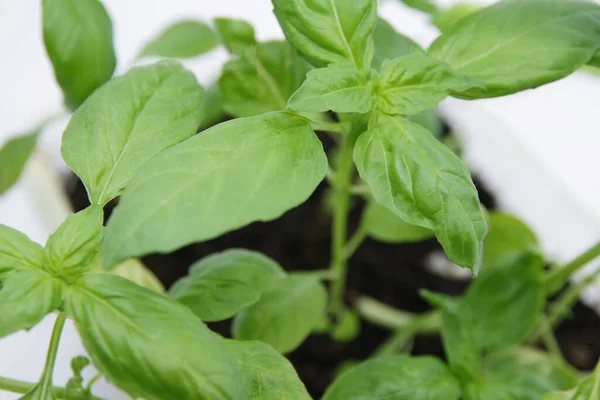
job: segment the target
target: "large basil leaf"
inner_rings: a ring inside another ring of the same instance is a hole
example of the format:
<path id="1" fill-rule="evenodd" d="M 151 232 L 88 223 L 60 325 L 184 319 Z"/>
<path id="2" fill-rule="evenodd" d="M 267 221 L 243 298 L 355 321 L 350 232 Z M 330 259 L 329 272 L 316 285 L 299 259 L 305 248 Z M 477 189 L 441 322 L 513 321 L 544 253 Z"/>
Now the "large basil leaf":
<path id="1" fill-rule="evenodd" d="M 30 240 L 27 236 L 20 232 L 4 225 L 0 224 L 0 283 L 8 273 L 17 269 L 24 268 L 41 268 L 44 264 L 44 252 L 42 247 L 38 244 Z"/>
<path id="2" fill-rule="evenodd" d="M 164 61 L 149 66 L 134 68 L 126 74 L 111 81 L 95 93 L 73 116 L 63 135 L 62 154 L 67 163 L 85 184 L 92 204 L 103 205 L 121 193 L 128 182 L 145 163 L 163 150 L 192 136 L 202 122 L 203 90 L 198 84 L 193 74 L 174 61 Z"/>
<path id="3" fill-rule="evenodd" d="M 386 21 L 380 18 L 379 17 L 372 34 L 374 45 L 374 54 L 372 62 L 372 67 L 379 71 L 384 60 L 391 60 L 408 55 L 414 51 L 422 50 L 415 42 L 403 35 L 395 31 L 393 27 Z"/>
<path id="4" fill-rule="evenodd" d="M 71 109 L 77 108 L 95 90 L 111 78 L 116 64 L 116 60 L 113 47 L 112 26 L 110 19 L 101 2 L 97 0 L 42 0 L 43 37 L 47 53 L 53 65 L 56 78 L 64 94 L 66 103 Z"/>
<path id="5" fill-rule="evenodd" d="M 480 86 L 474 79 L 453 69 L 447 64 L 430 57 L 422 53 L 418 52 L 390 61 L 384 61 L 381 68 L 381 83 L 378 89 L 377 98 L 377 109 L 389 114 L 415 114 L 438 106 L 441 101 L 454 91 L 463 91 L 473 87 Z"/>
<path id="6" fill-rule="evenodd" d="M 56 275 L 68 281 L 77 279 L 84 273 L 91 269 L 91 263 L 99 249 L 103 231 L 103 209 L 99 206 L 92 206 L 78 213 L 70 215 L 49 238 L 46 244 L 45 251 L 46 266 Z"/>
<path id="7" fill-rule="evenodd" d="M 390 210 L 374 202 L 370 202 L 363 213 L 361 225 L 365 229 L 369 236 L 379 241 L 391 243 L 397 243 L 416 242 L 431 238 L 435 235 L 431 230 L 406 223 Z"/>
<path id="8" fill-rule="evenodd" d="M 343 64 L 349 64 L 360 69 L 366 69 L 370 66 L 373 52 L 373 46 L 370 36 L 375 26 L 377 19 L 377 0 L 372 0 L 273 0 L 274 11 L 287 38 L 314 66 L 322 67 L 332 63 Z"/>
<path id="9" fill-rule="evenodd" d="M 234 362 L 241 372 L 247 400 L 312 400 L 291 363 L 284 357 L 267 344 L 257 341 L 240 341 L 228 340 L 224 342 Z"/>
<path id="10" fill-rule="evenodd" d="M 431 14 L 435 14 L 438 9 L 436 5 L 430 0 L 399 0 L 407 6 L 423 12 Z"/>
<path id="11" fill-rule="evenodd" d="M 221 18 L 216 18 L 214 21 L 217 31 L 220 36 L 223 43 L 230 53 L 240 55 L 248 55 L 257 44 L 255 37 L 254 27 L 247 22 L 239 19 Z"/>
<path id="12" fill-rule="evenodd" d="M 466 385 L 465 400 L 539 400 L 541 395 L 552 391 L 569 389 L 576 385 L 579 380 L 575 371 L 568 367 L 563 363 L 549 355 L 538 350 L 522 347 L 518 347 L 501 350 L 485 357 L 481 378 Z"/>
<path id="13" fill-rule="evenodd" d="M 327 167 L 327 159 L 320 142 L 305 119 L 285 113 L 273 113 L 254 117 L 234 120 L 216 126 L 195 136 L 191 139 L 167 150 L 147 164 L 131 183 L 109 221 L 101 251 L 104 266 L 111 267 L 125 259 L 153 252 L 169 252 L 190 243 L 206 240 L 243 226 L 251 222 L 272 220 L 306 200 L 324 177 Z"/>
<path id="14" fill-rule="evenodd" d="M 505 266 L 512 260 L 527 253 L 541 254 L 541 249 L 536 236 L 522 221 L 512 215 L 500 212 L 490 212 L 487 218 L 489 229 L 488 234 L 484 240 L 484 247 L 483 268 L 492 268 L 495 266 Z"/>
<path id="15" fill-rule="evenodd" d="M 361 177 L 369 186 L 377 202 L 391 210 L 407 223 L 433 230 L 449 258 L 462 266 L 470 268 L 477 272 L 480 266 L 483 250 L 482 242 L 487 230 L 485 220 L 479 202 L 477 192 L 471 180 L 470 174 L 460 159 L 445 146 L 435 139 L 426 129 L 403 118 L 377 113 L 370 121 L 368 131 L 359 137 L 354 150 L 354 159 Z"/>
<path id="16" fill-rule="evenodd" d="M 370 82 L 363 72 L 353 67 L 337 66 L 330 66 L 326 68 L 316 69 L 309 72 L 306 80 L 290 99 L 288 105 L 292 109 L 302 111 L 325 112 L 330 110 L 336 112 L 349 112 L 366 113 L 372 108 L 374 97 Z"/>
<path id="17" fill-rule="evenodd" d="M 62 302 L 62 281 L 54 278 L 44 270 L 31 268 L 23 268 L 9 274 L 0 287 L 0 338 L 17 331 L 31 328 L 39 323 L 44 316 L 58 308 Z"/>
<path id="18" fill-rule="evenodd" d="M 462 313 L 480 346 L 484 348 L 499 348 L 522 343 L 528 334 L 534 327 L 543 309 L 545 301 L 545 292 L 543 270 L 543 260 L 540 256 L 532 254 L 522 256 L 516 259 L 508 259 L 505 265 L 482 270 L 481 275 L 472 283 L 463 299 Z"/>
<path id="19" fill-rule="evenodd" d="M 438 359 L 431 357 L 413 357 L 402 355 L 394 355 L 375 358 L 352 367 L 346 372 L 341 374 L 326 391 L 323 400 L 378 400 L 382 399 L 405 400 L 457 400 L 461 393 L 459 383 L 445 365 Z"/>
<path id="20" fill-rule="evenodd" d="M 259 301 L 236 316 L 233 325 L 233 338 L 243 340 L 259 340 L 267 343 L 281 353 L 287 353 L 298 347 L 320 322 L 324 315 L 327 298 L 326 290 L 316 277 L 308 275 L 297 274 L 288 276 L 273 283 L 262 295 Z"/>
<path id="21" fill-rule="evenodd" d="M 600 47 L 600 7 L 593 2 L 581 0 L 505 0 L 467 16 L 436 40 L 429 49 L 429 55 L 446 62 L 455 69 L 480 79 L 485 84 L 485 89 L 472 89 L 460 93 L 460 97 L 469 98 L 496 97 L 539 86 L 565 77 L 589 62 Z"/>
<path id="22" fill-rule="evenodd" d="M 241 398 L 238 370 L 231 361 L 221 340 L 184 306 L 160 294 L 140 287 L 121 277 L 104 274 L 93 274 L 86 276 L 71 288 L 65 301 L 65 311 L 70 318 L 74 319 L 86 350 L 95 366 L 110 381 L 135 398 L 143 398 L 149 400 L 180 399 L 234 400 Z"/>
<path id="23" fill-rule="evenodd" d="M 219 85 L 223 107 L 231 116 L 242 117 L 252 116 L 272 111 L 285 110 L 289 98 L 302 83 L 310 67 L 295 51 L 287 42 L 266 42 L 257 46 L 255 51 L 246 57 L 230 61 L 225 65 L 219 81 Z"/>
<path id="24" fill-rule="evenodd" d="M 155 56 L 171 58 L 192 58 L 208 52 L 217 47 L 220 43 L 220 39 L 216 32 L 208 25 L 204 22 L 191 20 L 184 20 L 176 23 L 168 27 L 142 49 L 139 56 Z"/>
<path id="25" fill-rule="evenodd" d="M 260 253 L 242 249 L 233 249 L 209 256 L 192 265 L 188 276 L 179 280 L 169 291 L 170 296 L 181 303 L 191 308 L 192 311 L 204 321 L 217 321 L 230 318 L 247 307 L 257 302 L 265 288 L 273 281 L 284 277 L 285 273 L 276 262 Z"/>
<path id="26" fill-rule="evenodd" d="M 30 156 L 34 150 L 37 140 L 37 132 L 17 137 L 10 140 L 0 149 L 0 195 L 6 192 L 12 186 L 16 183 L 22 172 Z"/>

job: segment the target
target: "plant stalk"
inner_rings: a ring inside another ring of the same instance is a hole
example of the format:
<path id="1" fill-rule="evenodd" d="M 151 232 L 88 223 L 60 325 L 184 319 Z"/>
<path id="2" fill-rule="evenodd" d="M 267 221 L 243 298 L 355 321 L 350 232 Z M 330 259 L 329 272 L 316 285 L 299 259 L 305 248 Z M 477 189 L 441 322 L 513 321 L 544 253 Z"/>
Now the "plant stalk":
<path id="1" fill-rule="evenodd" d="M 552 295 L 559 291 L 568 281 L 571 275 L 579 270 L 600 255 L 600 241 L 570 262 L 550 272 L 546 277 L 547 297 Z"/>
<path id="2" fill-rule="evenodd" d="M 346 284 L 347 274 L 347 267 L 345 254 L 345 250 L 347 238 L 347 225 L 350 201 L 350 189 L 352 176 L 354 171 L 353 166 L 353 149 L 357 136 L 350 133 L 343 137 L 341 151 L 339 155 L 337 168 L 333 182 L 333 188 L 334 192 L 333 205 L 332 239 L 331 250 L 332 255 L 330 269 L 333 275 L 336 279 L 332 281 L 331 287 L 329 311 L 335 317 L 340 317 L 343 312 L 345 307 L 343 298 Z"/>
<path id="3" fill-rule="evenodd" d="M 23 394 L 27 393 L 36 386 L 36 383 L 27 382 L 19 380 L 4 377 L 0 377 L 0 390 L 2 390 L 14 393 Z M 57 399 L 64 399 L 66 391 L 66 389 L 62 387 L 56 387 L 56 386 L 52 388 L 54 394 Z M 93 395 L 89 398 L 92 400 L 105 400 L 101 398 Z"/>
<path id="4" fill-rule="evenodd" d="M 62 331 L 66 320 L 66 316 L 63 312 L 59 312 L 55 321 L 51 337 L 46 360 L 42 375 L 40 382 L 41 388 L 41 392 L 44 393 L 52 388 L 52 380 L 58 347 Z"/>

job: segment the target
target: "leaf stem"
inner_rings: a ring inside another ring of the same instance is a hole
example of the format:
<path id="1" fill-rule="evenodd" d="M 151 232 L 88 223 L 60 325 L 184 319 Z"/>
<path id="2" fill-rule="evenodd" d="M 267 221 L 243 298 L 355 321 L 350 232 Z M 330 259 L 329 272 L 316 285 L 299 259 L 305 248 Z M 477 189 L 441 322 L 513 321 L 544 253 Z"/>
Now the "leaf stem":
<path id="1" fill-rule="evenodd" d="M 363 226 L 359 226 L 359 227 L 348 241 L 344 249 L 344 256 L 345 260 L 349 260 L 352 256 L 364 241 L 367 237 L 367 231 Z"/>
<path id="2" fill-rule="evenodd" d="M 331 255 L 332 254 L 330 269 L 333 275 L 336 279 L 331 282 L 329 312 L 336 317 L 340 317 L 345 307 L 343 299 L 346 284 L 347 274 L 347 270 L 346 259 L 344 251 L 346 245 L 347 235 L 347 224 L 350 200 L 350 188 L 353 171 L 353 150 L 357 135 L 351 134 L 343 136 L 341 151 L 338 160 L 337 170 L 332 180 L 333 186 L 333 213 Z"/>
<path id="3" fill-rule="evenodd" d="M 40 381 L 41 393 L 46 393 L 50 390 L 52 390 L 52 380 L 57 352 L 62 330 L 66 320 L 66 316 L 63 312 L 59 312 L 55 321 L 51 337 L 46 360 Z"/>
<path id="4" fill-rule="evenodd" d="M 415 314 L 397 309 L 372 298 L 366 296 L 362 296 L 356 301 L 355 306 L 357 312 L 363 319 L 376 325 L 384 327 L 391 330 L 410 329 L 415 329 L 417 333 L 430 333 L 437 332 L 441 326 L 441 317 L 439 311 L 435 310 L 422 314 Z"/>
<path id="5" fill-rule="evenodd" d="M 576 272 L 600 255 L 600 242 L 598 242 L 583 253 L 565 265 L 550 272 L 546 278 L 547 296 L 550 296 L 560 290 L 568 281 L 572 274 Z"/>
<path id="6" fill-rule="evenodd" d="M 27 393 L 37 385 L 34 383 L 13 379 L 4 377 L 0 377 L 0 390 L 8 391 L 9 392 L 23 394 Z M 55 396 L 59 399 L 64 399 L 66 389 L 62 387 L 56 387 L 55 385 L 52 389 Z M 94 396 L 90 396 L 90 400 L 103 400 L 102 398 Z"/>
<path id="7" fill-rule="evenodd" d="M 102 378 L 103 374 L 101 373 L 97 373 L 89 382 L 86 386 L 86 389 L 85 389 L 89 394 L 91 391 L 92 387 L 96 382 Z"/>
<path id="8" fill-rule="evenodd" d="M 540 319 L 539 325 L 541 338 L 546 348 L 550 354 L 554 355 L 557 359 L 566 364 L 566 363 L 559 345 L 547 316 L 543 315 Z"/>

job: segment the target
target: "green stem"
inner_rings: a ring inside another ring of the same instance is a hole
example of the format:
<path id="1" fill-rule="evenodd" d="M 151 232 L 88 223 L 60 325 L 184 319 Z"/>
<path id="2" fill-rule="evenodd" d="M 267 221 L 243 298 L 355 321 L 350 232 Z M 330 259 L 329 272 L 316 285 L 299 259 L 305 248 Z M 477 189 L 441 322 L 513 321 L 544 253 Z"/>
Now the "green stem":
<path id="1" fill-rule="evenodd" d="M 548 274 L 546 278 L 547 296 L 550 296 L 560 290 L 568 281 L 572 274 L 579 270 L 591 261 L 600 255 L 600 242 L 598 242 L 576 258 L 563 266 L 552 271 Z"/>
<path id="2" fill-rule="evenodd" d="M 348 241 L 344 249 L 344 256 L 345 260 L 349 260 L 352 256 L 364 241 L 367 237 L 367 231 L 363 226 L 359 226 L 359 227 Z"/>
<path id="3" fill-rule="evenodd" d="M 540 334 L 544 344 L 549 353 L 554 355 L 558 359 L 565 363 L 563 355 L 548 318 L 545 315 L 541 317 L 539 324 L 540 328 Z"/>
<path id="4" fill-rule="evenodd" d="M 391 330 L 410 329 L 414 329 L 419 333 L 430 333 L 437 332 L 441 326 L 441 319 L 439 311 L 432 311 L 422 314 L 415 314 L 399 310 L 379 301 L 366 296 L 362 296 L 356 301 L 355 306 L 357 313 L 364 319 L 376 325 L 384 327 Z"/>
<path id="5" fill-rule="evenodd" d="M 96 382 L 102 378 L 103 374 L 101 373 L 97 373 L 89 382 L 87 385 L 85 390 L 89 393 L 91 392 L 92 387 Z"/>
<path id="6" fill-rule="evenodd" d="M 23 394 L 27 393 L 33 389 L 37 384 L 35 383 L 27 382 L 19 380 L 2 377 L 0 377 L 0 390 L 2 390 L 14 393 Z M 66 389 L 62 387 L 53 387 L 53 393 L 57 399 L 64 399 L 66 391 Z M 89 400 L 103 400 L 102 398 L 95 396 L 91 396 Z"/>
<path id="7" fill-rule="evenodd" d="M 45 364 L 40 382 L 41 393 L 47 393 L 52 387 L 52 379 L 57 352 L 62 330 L 66 320 L 66 316 L 63 312 L 59 312 L 56 319 L 52 333 L 48 350 Z"/>
<path id="8" fill-rule="evenodd" d="M 344 309 L 343 295 L 345 290 L 347 275 L 346 259 L 344 255 L 344 249 L 346 245 L 347 235 L 347 224 L 350 200 L 350 188 L 353 171 L 353 149 L 356 138 L 351 132 L 343 137 L 341 150 L 338 161 L 337 170 L 334 177 L 334 186 L 332 236 L 331 252 L 332 256 L 330 268 L 332 275 L 337 278 L 331 283 L 330 304 L 329 309 L 330 313 L 337 317 L 341 316 Z"/>

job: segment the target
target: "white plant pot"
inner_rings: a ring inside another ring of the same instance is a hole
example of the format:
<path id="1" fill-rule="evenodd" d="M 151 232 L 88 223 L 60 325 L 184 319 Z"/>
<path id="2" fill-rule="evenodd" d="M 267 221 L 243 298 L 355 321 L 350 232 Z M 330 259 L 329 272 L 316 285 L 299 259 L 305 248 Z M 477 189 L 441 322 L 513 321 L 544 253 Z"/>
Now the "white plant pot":
<path id="1" fill-rule="evenodd" d="M 442 104 L 441 112 L 464 141 L 465 157 L 474 172 L 481 176 L 496 197 L 501 207 L 523 218 L 538 235 L 547 254 L 563 263 L 600 238 L 600 185 L 595 184 L 595 161 L 600 143 L 595 106 L 600 103 L 600 78 L 580 73 L 565 80 L 539 89 L 500 99 L 470 102 L 451 99 Z M 8 96 L 0 96 L 0 144 L 7 139 L 6 133 L 22 131 L 39 119 L 39 110 L 48 110 L 61 102 L 61 95 L 55 84 L 41 41 L 39 1 L 10 2 L 11 13 L 0 14 L 0 37 L 20 39 L 7 44 L 6 54 L 10 54 L 0 67 L 0 86 Z M 119 71 L 123 72 L 127 61 L 132 60 L 143 43 L 171 22 L 185 17 L 206 19 L 226 15 L 250 20 L 256 27 L 259 40 L 279 38 L 281 33 L 271 12 L 270 1 L 224 0 L 217 1 L 175 0 L 148 2 L 144 0 L 103 0 L 114 22 Z M 0 200 L 0 222 L 21 230 L 41 244 L 66 216 L 69 208 L 58 183 L 56 171 L 65 171 L 58 152 L 63 123 L 46 133 L 40 143 L 41 150 L 30 163 L 19 184 Z M 0 375 L 30 381 L 38 379 L 43 363 L 54 317 L 49 317 L 29 332 L 20 332 L 0 341 Z M 424 16 L 403 7 L 398 2 L 388 1 L 381 4 L 380 13 L 402 32 L 426 46 L 438 33 L 428 25 Z M 70 375 L 69 359 L 84 352 L 73 325 L 67 324 L 61 343 L 54 377 L 56 385 L 64 385 Z M 204 84 L 213 81 L 227 55 L 221 49 L 207 57 L 186 63 Z M 112 400 L 128 399 L 102 381 L 96 388 L 96 394 Z M 584 297 L 589 304 L 598 305 L 598 290 L 593 288 Z M 0 392 L 0 400 L 16 399 L 17 395 Z M 25 75 L 27 80 L 13 79 Z M 456 1 L 441 1 L 449 5 Z"/>

